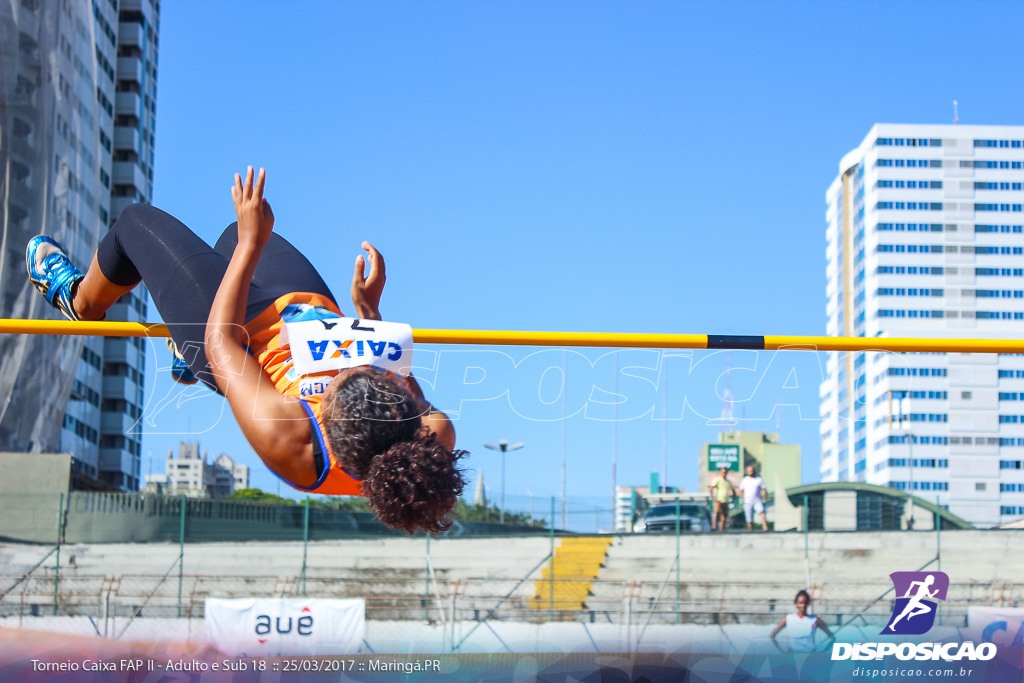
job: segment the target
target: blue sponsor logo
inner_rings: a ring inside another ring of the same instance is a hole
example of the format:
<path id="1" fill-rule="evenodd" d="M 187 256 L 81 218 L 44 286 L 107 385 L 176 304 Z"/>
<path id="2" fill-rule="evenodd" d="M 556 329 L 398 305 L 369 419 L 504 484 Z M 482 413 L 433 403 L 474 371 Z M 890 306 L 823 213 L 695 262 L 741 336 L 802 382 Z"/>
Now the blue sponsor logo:
<path id="1" fill-rule="evenodd" d="M 329 340 L 315 341 L 311 340 L 307 342 L 311 354 L 314 361 L 321 361 L 326 357 L 330 359 L 343 358 L 347 359 L 358 358 L 385 358 L 391 361 L 396 361 L 404 354 L 401 346 L 395 342 L 368 340 Z M 331 350 L 333 344 L 333 352 L 328 355 Z"/>

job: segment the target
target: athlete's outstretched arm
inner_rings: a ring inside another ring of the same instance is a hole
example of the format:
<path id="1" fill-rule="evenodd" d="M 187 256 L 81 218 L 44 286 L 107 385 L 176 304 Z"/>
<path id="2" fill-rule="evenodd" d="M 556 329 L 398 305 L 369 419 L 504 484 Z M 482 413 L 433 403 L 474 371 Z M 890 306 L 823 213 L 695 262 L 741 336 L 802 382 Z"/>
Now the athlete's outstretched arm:
<path id="1" fill-rule="evenodd" d="M 829 629 L 824 621 L 818 616 L 816 623 L 819 628 L 823 631 L 830 640 L 830 642 L 827 642 L 825 646 L 826 650 L 832 642 L 835 642 L 836 638 Z"/>
<path id="2" fill-rule="evenodd" d="M 368 254 L 371 271 L 368 277 L 365 273 L 366 262 L 362 254 L 356 259 L 351 292 L 352 301 L 359 319 L 380 320 L 379 303 L 386 280 L 386 271 L 384 259 L 380 252 L 368 242 L 364 241 L 361 246 Z M 408 381 L 410 391 L 419 403 L 422 411 L 422 421 L 427 430 L 434 433 L 440 443 L 450 450 L 454 450 L 456 442 L 455 429 L 447 416 L 433 407 L 425 398 L 422 390 L 413 376 L 409 374 Z"/>
<path id="3" fill-rule="evenodd" d="M 368 253 L 371 270 L 369 277 L 365 275 L 365 258 L 361 255 L 356 259 L 351 292 L 351 297 L 358 318 L 371 320 L 381 320 L 379 309 L 379 303 L 386 280 L 386 269 L 383 257 L 374 246 L 365 240 L 361 246 Z"/>
<path id="4" fill-rule="evenodd" d="M 244 184 L 236 173 L 232 194 L 238 219 L 238 242 L 214 299 L 206 326 L 205 350 L 217 383 L 227 399 L 243 433 L 256 452 L 270 469 L 290 482 L 302 486 L 315 484 L 316 476 L 309 430 L 302 406 L 279 393 L 261 367 L 246 351 L 243 326 L 249 287 L 257 261 L 273 230 L 274 217 L 269 204 L 263 197 L 265 172 L 261 169 L 255 181 L 253 168 L 249 166 Z"/>
<path id="5" fill-rule="evenodd" d="M 423 392 L 415 378 L 409 374 L 408 381 L 410 391 L 419 403 L 422 423 L 428 431 L 434 433 L 439 443 L 449 450 L 454 450 L 456 443 L 456 435 L 454 427 L 447 415 L 437 409 L 425 399 Z"/>
<path id="6" fill-rule="evenodd" d="M 775 646 L 781 652 L 785 652 L 781 647 L 776 640 L 776 636 L 786 625 L 786 618 L 787 617 L 783 616 L 779 623 L 771 633 L 770 638 Z"/>

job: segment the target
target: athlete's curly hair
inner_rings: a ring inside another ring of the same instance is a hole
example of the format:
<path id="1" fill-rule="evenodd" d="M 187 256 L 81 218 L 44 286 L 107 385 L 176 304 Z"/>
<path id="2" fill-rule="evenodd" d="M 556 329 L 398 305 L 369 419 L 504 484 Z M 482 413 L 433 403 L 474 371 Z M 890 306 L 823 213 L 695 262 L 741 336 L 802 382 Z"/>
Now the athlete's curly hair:
<path id="1" fill-rule="evenodd" d="M 425 434 L 417 402 L 406 387 L 393 377 L 368 370 L 341 375 L 330 384 L 324 396 L 324 423 L 330 448 L 347 471 L 361 480 L 363 493 L 372 509 L 384 524 L 412 533 L 421 528 L 428 533 L 447 530 L 452 524 L 444 518 L 454 507 L 465 484 L 458 461 L 468 453 L 462 450 L 449 450 L 439 442 L 433 433 Z"/>

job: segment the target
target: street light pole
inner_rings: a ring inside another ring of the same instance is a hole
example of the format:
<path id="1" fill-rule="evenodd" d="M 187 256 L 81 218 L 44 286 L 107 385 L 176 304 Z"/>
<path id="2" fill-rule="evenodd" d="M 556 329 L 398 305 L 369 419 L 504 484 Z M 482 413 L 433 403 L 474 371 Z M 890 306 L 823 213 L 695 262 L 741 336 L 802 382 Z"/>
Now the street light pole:
<path id="1" fill-rule="evenodd" d="M 523 448 L 523 444 L 519 443 L 509 447 L 506 440 L 500 440 L 498 446 L 490 444 L 484 444 L 485 448 L 501 452 L 501 507 L 499 512 L 500 516 L 500 523 L 504 523 L 505 501 L 505 452 L 517 450 Z"/>
<path id="2" fill-rule="evenodd" d="M 613 392 L 615 393 L 616 401 L 613 405 L 612 452 L 612 466 L 611 470 L 612 480 L 612 498 L 611 502 L 612 518 L 612 531 L 617 531 L 617 474 L 616 470 L 617 466 L 617 407 L 618 373 L 618 350 L 614 354 L 614 383 Z"/>
<path id="3" fill-rule="evenodd" d="M 663 367 L 662 404 L 662 481 L 659 492 L 667 493 L 667 441 L 668 437 L 667 430 L 667 401 L 668 377 L 666 357 L 663 351 L 661 358 L 661 362 Z"/>

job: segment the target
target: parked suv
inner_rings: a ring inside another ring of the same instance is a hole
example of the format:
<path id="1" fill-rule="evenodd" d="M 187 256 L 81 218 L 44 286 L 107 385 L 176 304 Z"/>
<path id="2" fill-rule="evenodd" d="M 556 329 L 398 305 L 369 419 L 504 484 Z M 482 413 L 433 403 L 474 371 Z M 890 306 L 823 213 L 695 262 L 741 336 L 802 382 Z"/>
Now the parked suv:
<path id="1" fill-rule="evenodd" d="M 670 503 L 656 505 L 648 509 L 634 526 L 634 532 L 641 533 L 653 533 L 676 532 L 677 509 L 678 510 L 679 528 L 680 532 L 709 532 L 711 528 L 711 516 L 707 507 L 704 503 L 686 502 L 681 504 Z"/>

